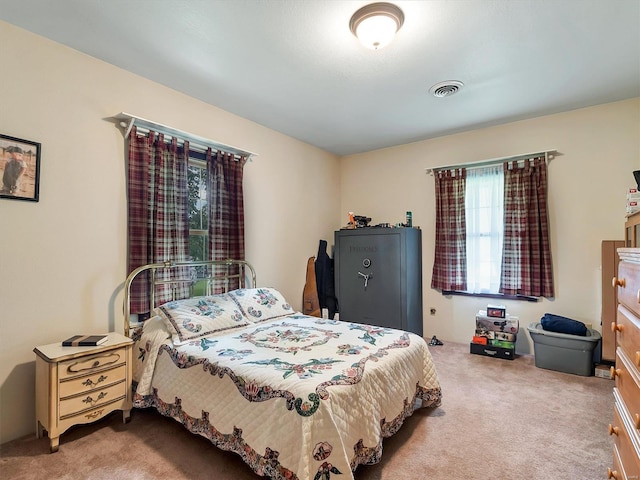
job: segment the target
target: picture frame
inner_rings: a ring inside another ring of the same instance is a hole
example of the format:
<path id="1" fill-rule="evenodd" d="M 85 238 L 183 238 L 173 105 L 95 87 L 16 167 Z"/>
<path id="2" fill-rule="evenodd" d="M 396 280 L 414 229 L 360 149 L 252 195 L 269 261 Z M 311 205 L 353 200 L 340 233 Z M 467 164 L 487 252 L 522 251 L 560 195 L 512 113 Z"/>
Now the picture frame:
<path id="1" fill-rule="evenodd" d="M 20 200 L 38 202 L 39 198 L 40 166 L 41 154 L 41 143 L 0 134 L 0 199 Z"/>

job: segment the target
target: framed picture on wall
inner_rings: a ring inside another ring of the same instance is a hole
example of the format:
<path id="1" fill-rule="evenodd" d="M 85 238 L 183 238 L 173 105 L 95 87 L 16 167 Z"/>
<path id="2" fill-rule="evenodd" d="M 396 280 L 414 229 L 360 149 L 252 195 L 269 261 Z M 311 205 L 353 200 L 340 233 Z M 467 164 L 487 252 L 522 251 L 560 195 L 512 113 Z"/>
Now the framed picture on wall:
<path id="1" fill-rule="evenodd" d="M 0 134 L 0 198 L 5 199 L 32 201 L 39 202 L 39 187 L 41 144 L 31 141 Z"/>

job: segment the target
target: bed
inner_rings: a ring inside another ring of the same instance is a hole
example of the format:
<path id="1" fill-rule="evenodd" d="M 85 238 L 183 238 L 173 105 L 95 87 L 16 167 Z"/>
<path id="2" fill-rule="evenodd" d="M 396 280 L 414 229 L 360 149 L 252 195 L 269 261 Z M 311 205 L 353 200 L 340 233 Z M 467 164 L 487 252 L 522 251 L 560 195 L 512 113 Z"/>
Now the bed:
<path id="1" fill-rule="evenodd" d="M 151 408 L 182 423 L 189 431 L 207 438 L 217 447 L 234 452 L 258 475 L 279 479 L 321 480 L 353 479 L 357 465 L 378 463 L 381 459 L 383 438 L 393 435 L 416 408 L 440 406 L 441 389 L 426 341 L 415 334 L 392 329 L 307 316 L 295 311 L 276 288 L 257 287 L 253 267 L 245 261 L 226 260 L 222 262 L 205 262 L 153 264 L 135 269 L 125 283 L 125 333 L 134 338 L 134 408 Z M 130 285 L 142 274 L 148 287 L 150 317 L 143 322 L 135 321 L 130 309 Z M 205 285 L 194 297 L 171 299 L 159 305 L 154 293 L 158 287 L 172 282 Z M 187 278 L 176 278 L 166 272 L 180 269 Z M 196 269 L 209 271 L 207 279 L 193 273 Z"/>

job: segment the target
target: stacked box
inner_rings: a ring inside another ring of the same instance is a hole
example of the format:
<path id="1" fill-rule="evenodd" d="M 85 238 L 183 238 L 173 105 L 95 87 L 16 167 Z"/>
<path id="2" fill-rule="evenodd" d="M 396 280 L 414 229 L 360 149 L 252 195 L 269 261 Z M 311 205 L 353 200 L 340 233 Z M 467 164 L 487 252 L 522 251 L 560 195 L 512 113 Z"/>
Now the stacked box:
<path id="1" fill-rule="evenodd" d="M 506 316 L 506 307 L 502 305 L 488 305 L 486 311 L 486 315 L 490 317 L 503 318 L 507 317 Z"/>
<path id="2" fill-rule="evenodd" d="M 504 317 L 497 316 L 495 310 L 491 312 L 480 310 L 476 316 L 476 327 L 470 348 L 470 353 L 507 359 L 513 359 L 515 354 L 515 344 L 519 327 L 519 319 L 504 312 Z M 486 314 L 492 312 L 492 317 Z"/>

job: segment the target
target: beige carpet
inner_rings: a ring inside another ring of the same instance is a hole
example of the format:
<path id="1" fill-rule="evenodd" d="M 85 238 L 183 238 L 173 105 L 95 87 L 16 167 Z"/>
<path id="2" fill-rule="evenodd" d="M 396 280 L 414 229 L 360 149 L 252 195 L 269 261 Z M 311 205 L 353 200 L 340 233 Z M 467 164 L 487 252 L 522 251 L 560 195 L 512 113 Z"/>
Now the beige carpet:
<path id="1" fill-rule="evenodd" d="M 443 388 L 443 405 L 435 409 L 420 410 L 410 417 L 395 436 L 385 441 L 382 462 L 373 466 L 359 466 L 355 475 L 357 480 L 393 480 L 408 479 L 593 480 L 606 478 L 606 470 L 612 460 L 612 443 L 607 431 L 613 413 L 612 380 L 572 375 L 535 368 L 532 356 L 521 356 L 512 361 L 469 355 L 469 345 L 446 343 L 431 348 Z M 189 433 L 180 424 L 150 411 L 133 410 L 131 423 L 124 425 L 119 412 L 91 425 L 72 428 L 61 437 L 59 453 L 48 454 L 48 439 L 36 439 L 35 434 L 0 445 L 0 479 L 56 479 L 129 480 L 165 478 L 176 479 L 259 480 L 235 455 L 218 450 L 205 439 Z"/>

